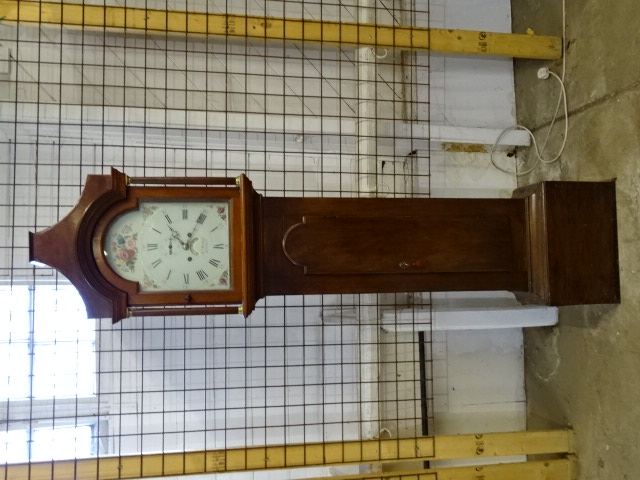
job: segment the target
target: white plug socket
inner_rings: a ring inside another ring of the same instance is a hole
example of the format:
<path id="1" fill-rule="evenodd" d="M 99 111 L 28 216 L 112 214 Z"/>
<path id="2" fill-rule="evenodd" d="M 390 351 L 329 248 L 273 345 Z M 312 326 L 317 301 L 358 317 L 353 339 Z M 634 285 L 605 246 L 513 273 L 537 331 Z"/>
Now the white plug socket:
<path id="1" fill-rule="evenodd" d="M 544 80 L 548 79 L 550 75 L 550 71 L 548 67 L 541 67 L 543 68 L 539 68 L 537 72 L 537 78 L 543 80 Z"/>

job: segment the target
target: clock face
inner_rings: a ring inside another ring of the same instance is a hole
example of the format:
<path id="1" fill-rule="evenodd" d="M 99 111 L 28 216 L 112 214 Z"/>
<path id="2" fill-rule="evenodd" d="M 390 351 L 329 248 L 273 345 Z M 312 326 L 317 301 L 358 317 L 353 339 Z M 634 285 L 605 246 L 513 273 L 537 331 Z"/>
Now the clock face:
<path id="1" fill-rule="evenodd" d="M 138 209 L 126 212 L 115 218 L 107 228 L 103 246 L 105 259 L 115 273 L 128 280 L 138 282 L 142 292 L 176 291 L 231 290 L 229 216 L 229 201 L 177 201 L 173 202 L 140 202 Z"/>

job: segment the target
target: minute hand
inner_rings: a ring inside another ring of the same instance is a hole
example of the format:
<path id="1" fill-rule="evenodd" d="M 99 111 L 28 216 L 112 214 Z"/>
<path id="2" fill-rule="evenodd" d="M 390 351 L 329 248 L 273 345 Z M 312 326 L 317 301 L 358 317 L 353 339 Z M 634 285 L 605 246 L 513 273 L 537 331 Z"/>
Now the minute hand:
<path id="1" fill-rule="evenodd" d="M 189 245 L 193 240 L 193 237 L 199 225 L 202 225 L 206 219 L 206 215 L 203 211 L 198 217 L 192 230 L 188 235 L 189 239 L 188 240 Z"/>

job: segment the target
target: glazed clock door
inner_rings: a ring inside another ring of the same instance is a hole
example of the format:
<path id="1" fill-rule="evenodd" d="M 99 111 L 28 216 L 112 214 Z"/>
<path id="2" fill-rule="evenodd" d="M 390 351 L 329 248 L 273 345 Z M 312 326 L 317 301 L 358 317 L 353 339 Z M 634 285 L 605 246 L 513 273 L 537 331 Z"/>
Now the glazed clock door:
<path id="1" fill-rule="evenodd" d="M 165 291 L 230 290 L 230 256 L 229 201 L 194 201 L 190 202 L 146 201 L 140 203 L 137 209 L 126 212 L 117 217 L 108 227 L 104 241 L 104 254 L 107 262 L 116 274 L 130 281 L 138 282 L 142 292 Z"/>
<path id="2" fill-rule="evenodd" d="M 194 307 L 200 305 L 236 305 L 242 303 L 244 286 L 243 251 L 239 241 L 247 230 L 241 225 L 243 206 L 241 189 L 234 187 L 144 187 L 128 187 L 127 199 L 112 206 L 102 217 L 93 233 L 93 254 L 102 276 L 111 284 L 125 292 L 132 313 L 152 314 L 146 310 L 142 312 L 140 308 L 177 306 Z"/>
<path id="3" fill-rule="evenodd" d="M 230 177 L 130 177 L 112 168 L 108 175 L 89 175 L 78 203 L 60 222 L 48 229 L 29 235 L 30 261 L 53 266 L 69 279 L 79 291 L 91 318 L 110 317 L 115 322 L 129 316 L 191 315 L 212 314 L 249 314 L 262 294 L 257 252 L 254 209 L 259 209 L 260 196 L 256 194 L 246 176 Z"/>

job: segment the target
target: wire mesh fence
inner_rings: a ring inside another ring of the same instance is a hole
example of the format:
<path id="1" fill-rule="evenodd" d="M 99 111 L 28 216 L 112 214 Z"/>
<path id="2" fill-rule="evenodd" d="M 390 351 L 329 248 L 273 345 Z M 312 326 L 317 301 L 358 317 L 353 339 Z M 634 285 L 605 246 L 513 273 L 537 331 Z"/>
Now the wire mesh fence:
<path id="1" fill-rule="evenodd" d="M 0 461 L 9 463 L 247 447 L 251 446 L 413 436 L 427 433 L 432 419 L 430 297 L 425 293 L 267 297 L 247 320 L 237 316 L 130 318 L 114 326 L 107 320 L 86 320 L 80 299 L 64 277 L 51 268 L 29 265 L 28 231 L 41 231 L 63 218 L 79 198 L 87 174 L 106 173 L 113 166 L 132 176 L 249 176 L 258 191 L 267 196 L 341 196 L 429 197 L 430 191 L 429 151 L 422 134 L 429 120 L 429 58 L 426 53 L 273 39 L 210 36 L 135 28 L 114 28 L 83 24 L 83 14 L 50 24 L 39 2 L 21 2 L 25 9 L 19 22 L 0 21 L 0 266 L 2 381 L 0 392 Z M 53 4 L 72 13 L 71 5 L 120 7 L 126 16 L 141 8 L 165 12 L 168 19 L 184 10 L 202 13 L 403 25 L 428 24 L 428 5 L 418 1 L 185 1 L 126 1 Z M 293 478 L 327 474 L 329 467 L 285 473 Z M 394 327 L 401 309 L 406 323 L 420 326 L 403 333 Z"/>

